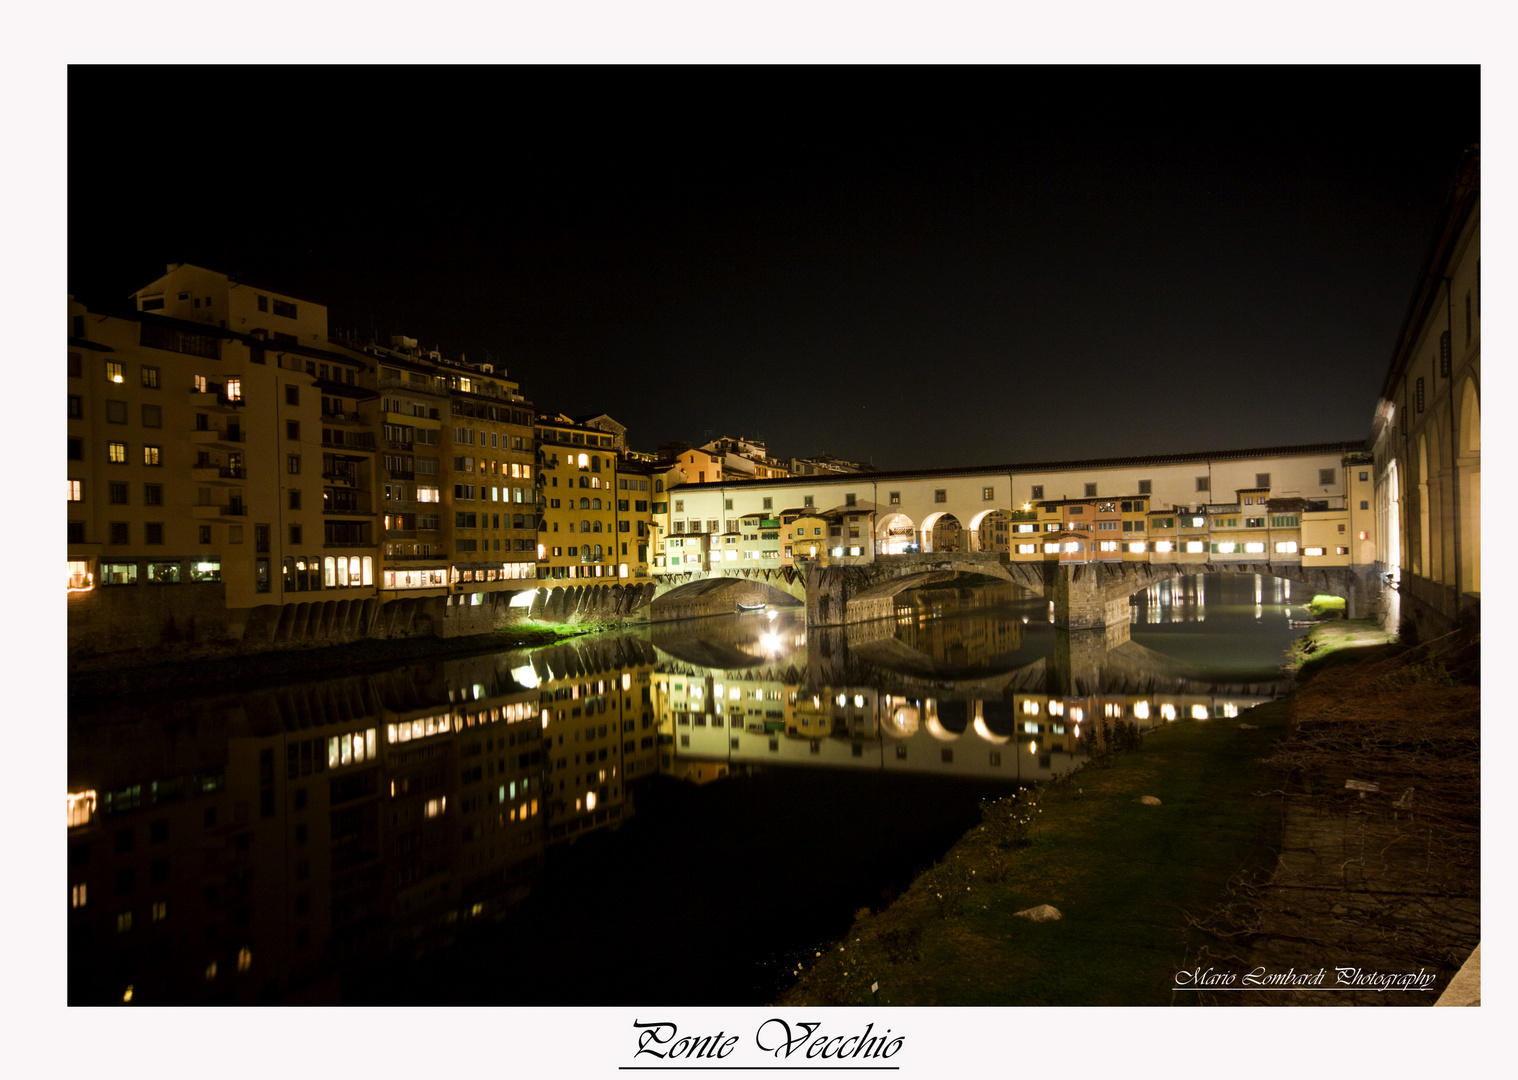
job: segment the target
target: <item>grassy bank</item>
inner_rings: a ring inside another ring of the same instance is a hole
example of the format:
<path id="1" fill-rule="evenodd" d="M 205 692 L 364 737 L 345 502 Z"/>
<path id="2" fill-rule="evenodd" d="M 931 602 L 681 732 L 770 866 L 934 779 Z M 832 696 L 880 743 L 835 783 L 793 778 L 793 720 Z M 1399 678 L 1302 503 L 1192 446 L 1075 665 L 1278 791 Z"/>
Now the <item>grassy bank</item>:
<path id="1" fill-rule="evenodd" d="M 1355 664 L 1386 659 L 1398 651 L 1393 636 L 1382 629 L 1376 619 L 1332 620 L 1317 625 L 1308 633 L 1294 642 L 1288 658 L 1287 670 L 1294 673 L 1299 684 L 1304 684 L 1322 671 L 1345 664 Z"/>
<path id="2" fill-rule="evenodd" d="M 1031 819 L 1026 846 L 1015 846 L 1016 828 L 993 820 L 971 831 L 884 912 L 860 915 L 845 940 L 824 947 L 780 1004 L 858 1004 L 875 1000 L 896 1005 L 1170 1004 L 1176 964 L 1186 952 L 1187 916 L 1207 913 L 1222 901 L 1228 882 L 1245 866 L 1267 866 L 1281 829 L 1278 804 L 1254 795 L 1273 786 L 1273 773 L 1260 763 L 1286 731 L 1289 702 L 1282 700 L 1252 709 L 1238 719 L 1180 722 L 1146 734 L 1139 748 L 1022 795 L 1013 813 Z M 1060 910 L 1061 920 L 1036 923 L 1013 914 L 1046 903 Z M 1140 805 L 1140 796 L 1155 796 L 1161 805 Z"/>
<path id="3" fill-rule="evenodd" d="M 599 624 L 555 624 L 547 626 L 523 624 L 483 634 L 444 639 L 428 638 L 362 641 L 344 645 L 286 650 L 243 656 L 143 665 L 112 670 L 69 673 L 68 696 L 71 707 L 131 695 L 189 695 L 275 685 L 341 674 L 360 674 L 405 664 L 514 649 L 533 648 L 610 628 Z"/>

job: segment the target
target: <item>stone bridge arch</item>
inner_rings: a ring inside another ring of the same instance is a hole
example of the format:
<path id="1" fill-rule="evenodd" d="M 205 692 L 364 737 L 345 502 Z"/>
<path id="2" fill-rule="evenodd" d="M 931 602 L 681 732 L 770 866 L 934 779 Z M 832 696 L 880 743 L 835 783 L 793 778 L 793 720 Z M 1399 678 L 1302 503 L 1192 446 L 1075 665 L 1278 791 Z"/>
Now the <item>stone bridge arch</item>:
<path id="1" fill-rule="evenodd" d="M 806 578 L 790 567 L 777 570 L 735 571 L 718 575 L 695 573 L 669 576 L 657 586 L 649 610 L 650 621 L 657 621 L 732 614 L 739 604 L 774 604 L 793 606 L 805 603 L 807 597 Z"/>
<path id="2" fill-rule="evenodd" d="M 1231 574 L 1268 576 L 1299 583 L 1319 592 L 1345 598 L 1347 617 L 1354 618 L 1370 611 L 1378 592 L 1374 572 L 1348 567 L 1304 568 L 1297 564 L 1271 563 L 1226 563 L 1209 562 L 1190 564 L 1158 564 L 1148 563 L 1092 564 L 1072 567 L 1069 572 L 1071 599 L 1079 603 L 1080 592 L 1093 592 L 1091 599 L 1116 607 L 1116 601 L 1128 599 L 1153 585 L 1179 576 L 1195 574 Z M 1090 622 L 1075 625 L 1100 625 Z"/>

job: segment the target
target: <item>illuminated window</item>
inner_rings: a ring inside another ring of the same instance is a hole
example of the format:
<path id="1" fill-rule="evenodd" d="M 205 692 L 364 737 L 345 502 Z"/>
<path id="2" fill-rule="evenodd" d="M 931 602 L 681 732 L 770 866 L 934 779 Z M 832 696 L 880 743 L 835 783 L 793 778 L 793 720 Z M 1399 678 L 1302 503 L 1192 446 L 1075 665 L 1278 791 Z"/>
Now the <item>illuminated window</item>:
<path id="1" fill-rule="evenodd" d="M 1247 542 L 1244 546 L 1245 553 L 1257 554 L 1265 552 L 1265 542 Z"/>
<path id="2" fill-rule="evenodd" d="M 1163 540 L 1161 541 L 1156 541 L 1154 549 L 1156 553 L 1170 553 L 1173 549 L 1173 542 Z"/>
<path id="3" fill-rule="evenodd" d="M 129 932 L 132 927 L 132 912 L 129 910 L 124 912 L 118 913 L 116 921 L 117 932 L 122 933 Z"/>
<path id="4" fill-rule="evenodd" d="M 1278 553 L 1285 553 L 1290 554 L 1297 553 L 1298 549 L 1298 545 L 1296 541 L 1279 541 L 1275 543 L 1275 551 Z"/>
<path id="5" fill-rule="evenodd" d="M 108 382 L 119 384 L 124 381 L 123 368 L 123 363 L 116 361 L 105 361 L 105 376 Z"/>
<path id="6" fill-rule="evenodd" d="M 144 388 L 157 389 L 159 386 L 159 369 L 155 366 L 150 366 L 144 365 L 141 369 L 141 384 Z"/>
<path id="7" fill-rule="evenodd" d="M 161 900 L 152 903 L 152 922 L 159 922 L 164 921 L 167 917 L 167 900 Z"/>
<path id="8" fill-rule="evenodd" d="M 1310 557 L 1323 556 L 1325 553 L 1325 548 L 1321 547 L 1308 547 L 1304 549 L 1303 554 Z"/>
<path id="9" fill-rule="evenodd" d="M 108 460 L 113 463 L 126 463 L 126 446 L 125 442 L 115 441 L 108 442 Z"/>
<path id="10" fill-rule="evenodd" d="M 240 378 L 228 378 L 226 385 L 225 395 L 228 400 L 241 400 L 241 382 Z"/>
<path id="11" fill-rule="evenodd" d="M 1172 721 L 1176 719 L 1177 713 L 1174 704 L 1164 704 L 1160 706 L 1160 714 L 1163 719 L 1167 721 Z"/>
<path id="12" fill-rule="evenodd" d="M 87 902 L 87 885 L 83 883 L 72 885 L 71 892 L 71 906 L 74 908 L 84 907 Z"/>
<path id="13" fill-rule="evenodd" d="M 1186 541 L 1185 551 L 1188 553 L 1201 553 L 1205 551 L 1205 544 L 1200 541 Z"/>
<path id="14" fill-rule="evenodd" d="M 147 466 L 159 466 L 162 464 L 161 459 L 161 448 L 157 446 L 144 445 L 143 450 L 143 464 Z"/>
<path id="15" fill-rule="evenodd" d="M 1128 551 L 1132 553 L 1142 553 L 1147 549 L 1144 541 L 1135 541 L 1128 544 Z"/>
<path id="16" fill-rule="evenodd" d="M 75 479 L 68 479 L 68 502 L 79 502 L 83 501 L 82 488 L 82 481 Z"/>
<path id="17" fill-rule="evenodd" d="M 248 971 L 251 965 L 251 952 L 249 948 L 243 947 L 238 951 L 237 966 L 238 972 L 244 972 Z"/>
<path id="18" fill-rule="evenodd" d="M 1204 720 L 1209 718 L 1208 710 L 1206 706 L 1198 704 L 1191 707 L 1191 715 L 1193 719 Z"/>

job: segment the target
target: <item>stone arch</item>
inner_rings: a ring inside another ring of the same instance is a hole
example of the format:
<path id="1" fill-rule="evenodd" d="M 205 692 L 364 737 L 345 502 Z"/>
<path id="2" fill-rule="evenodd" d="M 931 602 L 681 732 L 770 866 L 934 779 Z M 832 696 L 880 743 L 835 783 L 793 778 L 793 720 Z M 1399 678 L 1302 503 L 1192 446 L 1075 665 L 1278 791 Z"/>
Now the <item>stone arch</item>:
<path id="1" fill-rule="evenodd" d="M 877 553 L 889 555 L 904 554 L 916 549 L 918 545 L 914 521 L 905 514 L 898 511 L 882 514 L 879 523 L 877 539 Z"/>
<path id="2" fill-rule="evenodd" d="M 948 511 L 940 511 L 926 516 L 921 527 L 921 546 L 923 551 L 935 552 L 963 550 L 965 541 L 963 527 L 957 516 Z"/>
<path id="3" fill-rule="evenodd" d="M 1012 511 L 1005 508 L 993 507 L 982 510 L 971 518 L 965 531 L 969 539 L 969 546 L 967 550 L 1005 552 L 1010 550 L 1012 539 L 1011 525 L 1013 518 Z M 999 530 L 1002 535 L 998 536 L 997 524 L 1004 526 Z"/>
<path id="4" fill-rule="evenodd" d="M 1462 385 L 1459 425 L 1456 435 L 1456 462 L 1459 478 L 1460 592 L 1480 594 L 1480 537 L 1481 533 L 1480 476 L 1481 424 L 1478 392 L 1473 379 L 1467 378 Z"/>
<path id="5" fill-rule="evenodd" d="M 1424 577 L 1431 577 L 1431 524 L 1429 500 L 1429 457 L 1426 433 L 1419 433 L 1417 447 L 1417 508 L 1419 524 L 1419 545 L 1415 562 L 1415 572 Z"/>

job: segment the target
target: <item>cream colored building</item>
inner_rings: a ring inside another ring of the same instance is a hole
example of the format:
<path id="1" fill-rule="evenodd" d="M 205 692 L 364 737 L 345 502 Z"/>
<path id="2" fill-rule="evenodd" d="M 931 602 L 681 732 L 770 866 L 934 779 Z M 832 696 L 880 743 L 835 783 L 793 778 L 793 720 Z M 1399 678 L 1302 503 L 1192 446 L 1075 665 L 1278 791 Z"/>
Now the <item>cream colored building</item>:
<path id="1" fill-rule="evenodd" d="M 1447 199 L 1442 220 L 1410 303 L 1382 389 L 1373 431 L 1375 540 L 1380 567 L 1397 586 L 1398 622 L 1414 625 L 1424 636 L 1435 636 L 1480 613 L 1481 575 L 1480 155 L 1474 147 L 1468 154 Z M 1361 494 L 1355 506 L 1369 501 Z"/>

